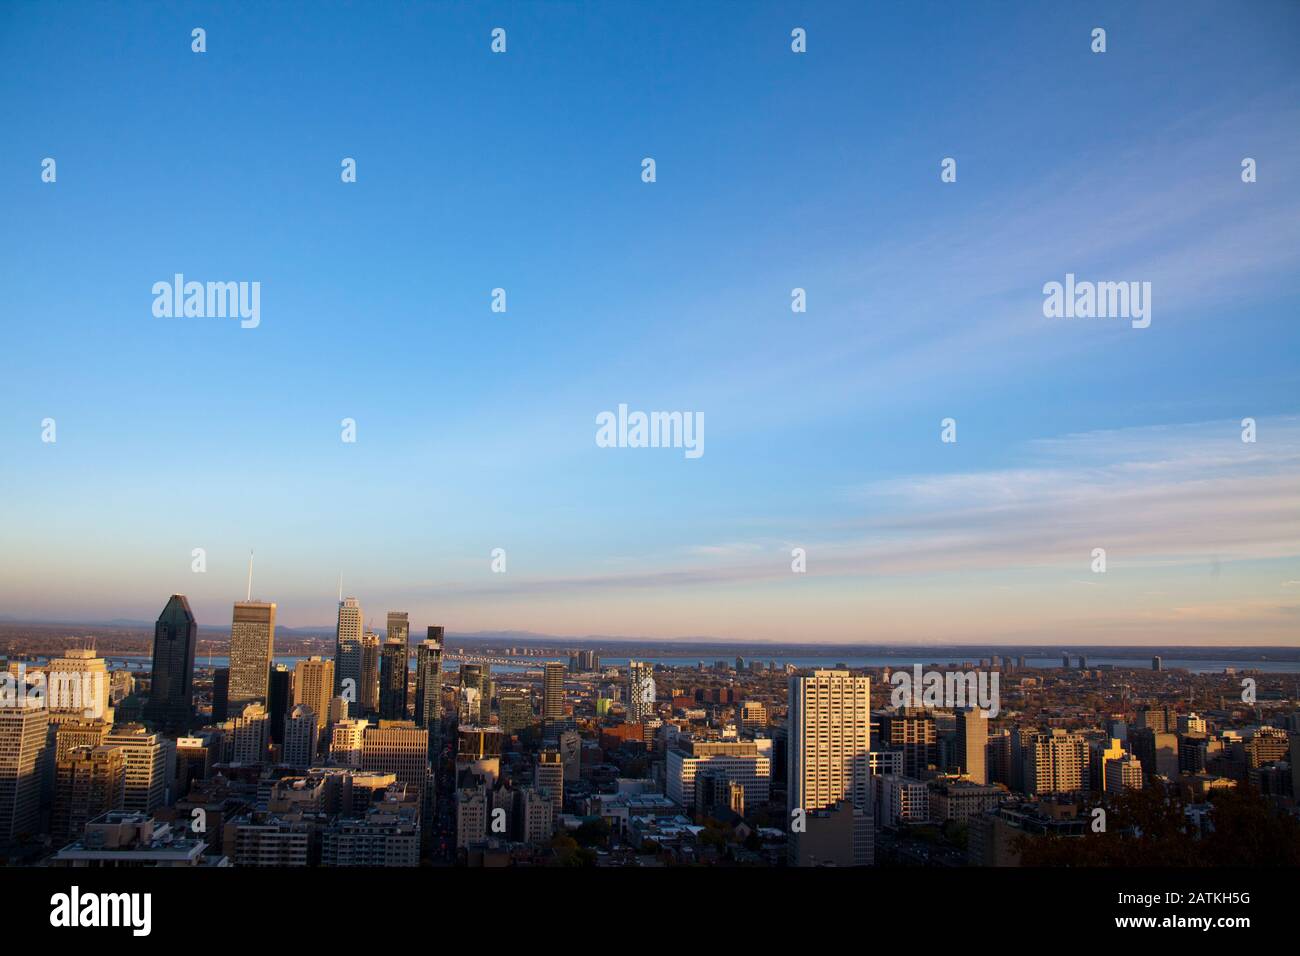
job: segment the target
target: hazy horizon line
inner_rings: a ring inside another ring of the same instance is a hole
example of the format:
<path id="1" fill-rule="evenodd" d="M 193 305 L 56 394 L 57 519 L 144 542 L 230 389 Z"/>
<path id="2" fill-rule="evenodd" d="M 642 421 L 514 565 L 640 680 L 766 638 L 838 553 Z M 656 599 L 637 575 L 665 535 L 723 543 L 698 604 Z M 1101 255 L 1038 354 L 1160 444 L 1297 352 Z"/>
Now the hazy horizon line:
<path id="1" fill-rule="evenodd" d="M 686 646 L 728 648 L 751 647 L 791 647 L 845 650 L 858 648 L 919 649 L 1036 649 L 1063 651 L 1079 649 L 1104 651 L 1175 650 L 1194 656 L 1207 651 L 1286 651 L 1300 654 L 1300 645 L 1268 644 L 1204 644 L 1200 645 L 1123 643 L 1107 644 L 1038 642 L 1026 643 L 1004 643 L 908 640 L 904 641 L 826 642 L 772 639 L 729 639 L 712 636 L 644 637 L 621 635 L 567 635 L 528 631 L 488 630 L 458 632 L 447 630 L 445 639 L 507 639 L 527 643 L 547 642 L 644 644 L 665 645 L 677 643 Z M 80 620 L 43 620 L 0 617 L 0 626 L 83 627 L 145 629 L 153 626 L 153 621 L 119 619 L 115 621 Z M 284 631 L 301 632 L 310 636 L 328 636 L 336 630 L 333 625 L 285 626 L 277 628 Z M 205 630 L 229 633 L 229 628 L 216 625 L 199 625 L 200 633 Z M 417 630 L 411 637 L 412 644 L 421 640 Z M 375 633 L 386 633 L 386 628 L 375 628 Z"/>

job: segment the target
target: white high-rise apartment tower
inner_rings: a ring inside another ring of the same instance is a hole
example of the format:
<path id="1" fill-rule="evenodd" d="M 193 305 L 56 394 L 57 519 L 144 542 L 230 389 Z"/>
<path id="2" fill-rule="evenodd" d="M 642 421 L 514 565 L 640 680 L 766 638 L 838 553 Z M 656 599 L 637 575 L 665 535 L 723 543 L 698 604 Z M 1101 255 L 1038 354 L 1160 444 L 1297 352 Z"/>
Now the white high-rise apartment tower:
<path id="1" fill-rule="evenodd" d="M 847 799 L 863 810 L 869 807 L 870 785 L 870 679 L 844 670 L 816 670 L 810 675 L 793 675 L 789 682 L 788 796 L 789 808 L 810 811 L 832 806 L 838 801 Z"/>

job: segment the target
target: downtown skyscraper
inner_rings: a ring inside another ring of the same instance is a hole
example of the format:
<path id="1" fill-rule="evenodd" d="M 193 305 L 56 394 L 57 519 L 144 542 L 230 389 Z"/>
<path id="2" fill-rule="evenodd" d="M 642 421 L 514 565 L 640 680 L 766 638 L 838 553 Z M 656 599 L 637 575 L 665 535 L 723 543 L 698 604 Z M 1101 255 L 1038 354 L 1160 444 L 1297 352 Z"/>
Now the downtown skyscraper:
<path id="1" fill-rule="evenodd" d="M 315 718 L 317 730 L 323 730 L 328 722 L 330 702 L 333 695 L 335 663 L 320 656 L 314 656 L 307 659 L 300 659 L 296 664 L 293 685 L 293 705 L 309 707 Z"/>
<path id="2" fill-rule="evenodd" d="M 409 642 L 409 613 L 404 611 L 390 611 L 387 615 L 386 639 L 390 641 L 400 640 L 404 642 Z"/>
<path id="3" fill-rule="evenodd" d="M 197 623 L 185 595 L 172 594 L 156 622 L 153 647 L 153 661 L 150 692 L 144 715 L 147 720 L 169 732 L 184 732 L 193 724 L 193 679 L 197 633 Z"/>
<path id="4" fill-rule="evenodd" d="M 239 713 L 247 704 L 255 702 L 266 704 L 268 696 L 269 671 L 273 655 L 276 604 L 251 601 L 235 602 L 230 644 L 230 669 L 228 703 L 231 713 Z"/>
<path id="5" fill-rule="evenodd" d="M 442 672 L 443 626 L 429 626 L 427 639 L 416 647 L 416 683 L 414 709 L 416 727 L 430 730 L 430 745 L 434 746 L 439 734 L 441 715 L 441 688 Z"/>
<path id="6" fill-rule="evenodd" d="M 561 720 L 564 715 L 564 687 L 565 665 L 560 663 L 546 663 L 544 667 L 543 686 L 543 702 L 542 715 L 544 723 L 548 723 Z"/>
<path id="7" fill-rule="evenodd" d="M 791 675 L 788 686 L 789 714 L 788 767 L 787 778 L 789 810 L 817 811 L 843 800 L 850 800 L 854 807 L 864 810 L 869 806 L 870 770 L 870 679 L 844 670 L 815 670 L 811 675 Z"/>
<path id="8" fill-rule="evenodd" d="M 639 723 L 654 715 L 656 693 L 652 663 L 630 660 L 628 666 L 627 689 L 627 718 L 629 722 Z"/>
<path id="9" fill-rule="evenodd" d="M 379 710 L 381 719 L 390 720 L 405 720 L 409 664 L 408 647 L 405 631 L 395 637 L 390 629 L 390 634 L 382 646 L 381 656 Z M 389 616 L 391 626 L 392 615 Z"/>
<path id="10" fill-rule="evenodd" d="M 58 723 L 68 716 L 102 720 L 111 719 L 109 677 L 105 660 L 89 648 L 66 650 L 62 656 L 50 660 L 46 674 L 47 707 L 54 722 Z"/>
<path id="11" fill-rule="evenodd" d="M 406 711 L 410 656 L 409 645 L 409 613 L 404 611 L 391 611 L 387 613 L 385 642 L 380 649 L 380 676 L 379 709 L 381 717 L 388 719 L 406 719 Z"/>
<path id="12" fill-rule="evenodd" d="M 21 706 L 0 708 L 0 843 L 6 843 L 37 834 L 40 815 L 43 759 L 46 750 L 49 715 L 47 709 Z"/>
<path id="13" fill-rule="evenodd" d="M 379 707 L 379 684 L 382 648 L 378 634 L 367 629 L 362 636 L 361 673 L 359 700 L 360 712 L 367 714 L 377 714 Z"/>
<path id="14" fill-rule="evenodd" d="M 363 650 L 362 645 L 363 632 L 362 611 L 358 600 L 354 597 L 339 600 L 336 629 L 335 670 L 335 694 L 349 698 L 350 713 L 358 712 L 361 696 Z"/>

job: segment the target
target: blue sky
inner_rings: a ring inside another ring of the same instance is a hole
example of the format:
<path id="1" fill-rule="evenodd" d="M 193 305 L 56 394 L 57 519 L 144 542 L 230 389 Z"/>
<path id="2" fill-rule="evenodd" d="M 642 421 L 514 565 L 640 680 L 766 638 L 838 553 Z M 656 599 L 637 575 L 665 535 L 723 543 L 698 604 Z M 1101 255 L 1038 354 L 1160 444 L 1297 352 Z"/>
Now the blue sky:
<path id="1" fill-rule="evenodd" d="M 1300 634 L 1300 59 L 1300 8 L 1292 3 L 796 4 L 728 3 L 4 5 L 0 10 L 0 272 L 4 285 L 0 394 L 0 609 L 18 618 L 150 618 L 173 590 L 188 593 L 202 624 L 225 624 L 255 548 L 258 591 L 291 626 L 331 622 L 337 574 L 378 623 L 389 608 L 450 629 L 832 641 L 1293 643 Z M 1043 318 L 1042 285 L 1065 276 L 1153 283 L 1153 324 Z M 618 406 L 703 412 L 707 453 L 596 447 L 595 415 Z M 260 281 L 262 323 L 153 317 L 151 286 L 180 272 L 190 279 Z M 1089 572 L 1092 548 L 1108 548 L 1107 574 Z M 807 549 L 808 574 L 790 573 L 791 548 Z M 939 442 L 940 419 L 957 419 L 957 444 Z M 808 53 L 790 52 L 792 27 L 808 29 Z M 341 158 L 357 159 L 358 182 L 340 183 Z M 957 158 L 958 182 L 940 183 L 939 162 Z M 808 313 L 790 312 L 793 287 L 807 288 Z M 508 313 L 489 311 L 492 288 L 507 289 Z M 1259 421 L 1258 443 L 1239 441 L 1245 416 Z M 357 420 L 358 442 L 340 442 L 340 419 Z M 507 29 L 508 53 L 489 52 L 495 26 Z M 190 52 L 193 27 L 207 29 L 207 53 Z M 207 573 L 191 573 L 192 548 L 207 549 Z M 1095 26 L 1107 29 L 1107 53 L 1089 51 Z M 491 573 L 491 549 L 506 549 L 507 573 Z M 1258 182 L 1240 182 L 1245 156 L 1258 161 Z M 39 180 L 45 156 L 57 159 L 57 183 Z M 644 156 L 656 158 L 657 183 L 640 181 Z M 58 442 L 40 442 L 43 418 L 56 419 Z"/>

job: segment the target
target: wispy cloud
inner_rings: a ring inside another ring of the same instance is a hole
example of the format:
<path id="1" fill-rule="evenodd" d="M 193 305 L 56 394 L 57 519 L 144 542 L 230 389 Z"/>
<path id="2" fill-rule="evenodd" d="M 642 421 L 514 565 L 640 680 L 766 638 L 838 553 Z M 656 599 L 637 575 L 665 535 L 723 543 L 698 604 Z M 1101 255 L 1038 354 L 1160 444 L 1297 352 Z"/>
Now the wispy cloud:
<path id="1" fill-rule="evenodd" d="M 1204 565 L 1209 573 L 1228 563 L 1300 557 L 1300 419 L 1290 418 L 1260 422 L 1266 441 L 1242 444 L 1236 423 L 1225 422 L 1087 433 L 1027 444 L 1037 462 L 1016 469 L 888 479 L 845 490 L 845 502 L 862 512 L 861 518 L 825 527 L 800 543 L 808 550 L 810 571 L 821 577 L 898 577 L 958 572 L 1088 567 L 1092 547 L 1106 548 L 1111 568 L 1127 575 L 1153 569 Z M 470 593 L 527 593 L 735 585 L 790 577 L 788 540 L 767 539 L 690 547 L 674 565 L 596 575 L 518 579 L 470 588 Z"/>

